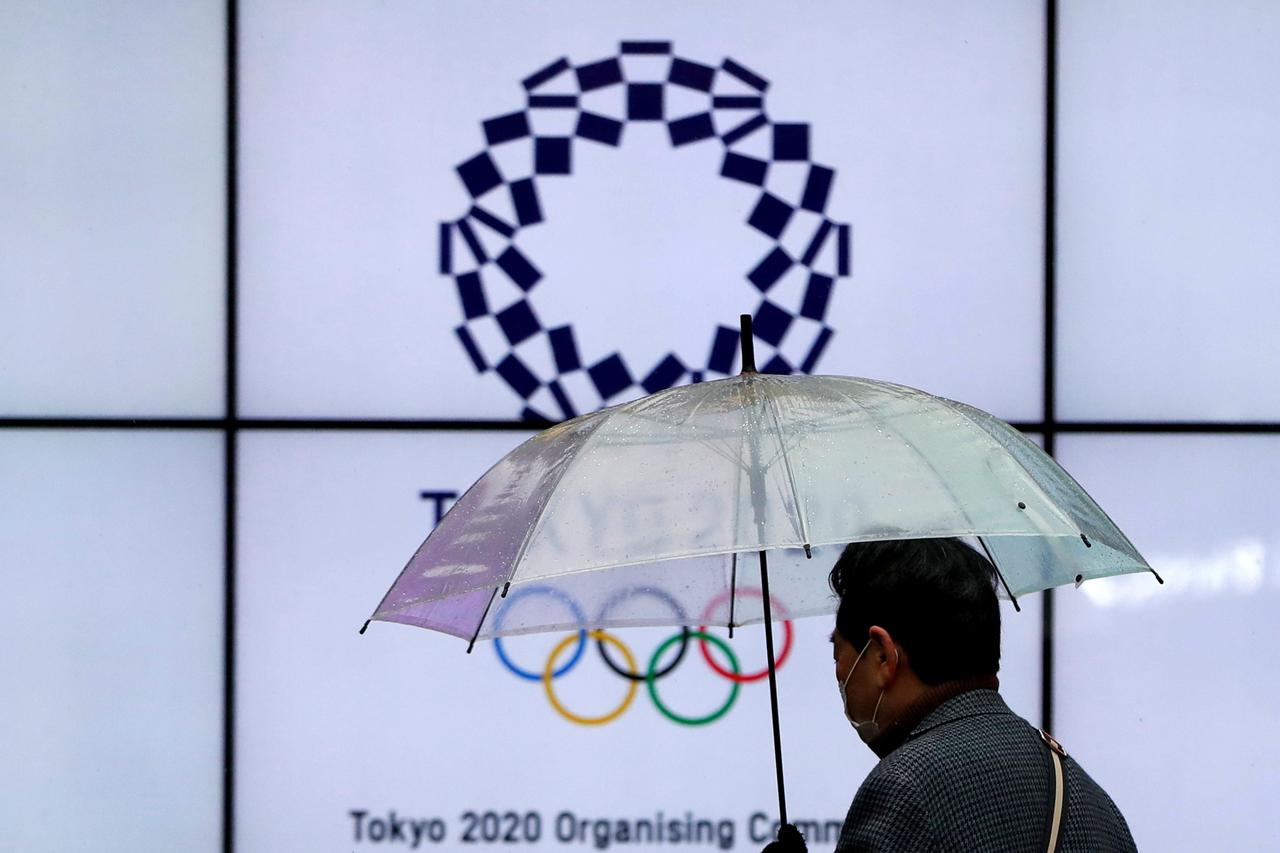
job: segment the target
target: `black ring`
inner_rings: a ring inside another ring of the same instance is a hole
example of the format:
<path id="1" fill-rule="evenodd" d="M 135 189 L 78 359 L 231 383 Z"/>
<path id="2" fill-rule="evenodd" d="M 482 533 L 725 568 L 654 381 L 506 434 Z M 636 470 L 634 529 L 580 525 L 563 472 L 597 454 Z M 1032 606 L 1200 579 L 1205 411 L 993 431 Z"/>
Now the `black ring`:
<path id="1" fill-rule="evenodd" d="M 686 626 L 681 626 L 680 642 L 679 649 L 674 659 L 665 667 L 654 674 L 653 681 L 659 680 L 674 670 L 682 661 L 688 646 L 691 630 Z M 602 659 L 609 668 L 616 674 L 630 681 L 643 682 L 649 680 L 645 674 L 633 674 L 619 667 L 610 657 L 604 643 L 597 639 L 596 643 Z"/>
<path id="2" fill-rule="evenodd" d="M 676 616 L 682 621 L 687 621 L 687 616 L 678 602 L 666 592 L 653 587 L 637 587 L 620 591 L 610 598 L 601 609 L 595 623 L 604 625 L 604 618 L 611 609 L 624 600 L 640 595 L 648 595 L 656 598 L 671 606 Z M 679 649 L 674 659 L 667 666 L 653 674 L 653 681 L 657 681 L 669 674 L 680 664 L 687 650 L 691 633 L 688 625 L 682 625 Z M 643 682 L 649 680 L 645 674 L 633 674 L 619 666 L 612 660 L 604 643 L 597 639 L 596 644 L 603 661 L 614 673 L 630 681 Z"/>

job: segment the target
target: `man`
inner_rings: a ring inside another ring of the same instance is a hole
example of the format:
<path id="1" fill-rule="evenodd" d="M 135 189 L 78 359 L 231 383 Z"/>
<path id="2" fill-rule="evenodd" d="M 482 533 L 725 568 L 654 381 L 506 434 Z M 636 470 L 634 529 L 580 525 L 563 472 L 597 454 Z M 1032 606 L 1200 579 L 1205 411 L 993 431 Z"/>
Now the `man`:
<path id="1" fill-rule="evenodd" d="M 845 714 L 861 738 L 882 759 L 859 788 L 841 831 L 837 851 L 1033 851 L 1049 849 L 1057 784 L 1049 739 L 1009 709 L 998 693 L 1000 618 L 994 569 L 984 557 L 955 538 L 861 543 L 848 546 L 829 575 L 831 587 L 840 598 L 832 641 L 836 680 Z M 1071 757 L 1062 757 L 1063 800 L 1054 849 L 1062 851 L 1131 851 L 1136 849 L 1125 820 L 1109 797 Z M 777 849 L 803 849 L 795 832 L 780 835 Z"/>

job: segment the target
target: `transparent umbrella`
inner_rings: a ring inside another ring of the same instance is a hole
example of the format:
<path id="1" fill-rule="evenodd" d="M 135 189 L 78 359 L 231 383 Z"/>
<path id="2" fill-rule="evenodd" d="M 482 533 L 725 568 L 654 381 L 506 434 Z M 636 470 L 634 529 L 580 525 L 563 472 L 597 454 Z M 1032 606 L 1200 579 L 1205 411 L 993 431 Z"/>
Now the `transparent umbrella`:
<path id="1" fill-rule="evenodd" d="M 899 385 L 848 377 L 763 375 L 753 371 L 749 316 L 743 318 L 743 373 L 727 379 L 679 387 L 562 423 L 533 436 L 497 463 L 461 497 L 409 561 L 370 619 L 422 626 L 470 640 L 536 632 L 646 625 L 742 625 L 763 621 L 772 663 L 772 620 L 834 612 L 836 602 L 826 585 L 827 573 L 844 544 L 857 541 L 930 537 L 974 537 L 992 560 L 1008 598 L 1068 583 L 1152 569 L 1113 522 L 1066 472 L 1015 428 L 978 409 Z M 786 821 L 773 670 L 770 676 L 781 819 Z M 516 597 L 522 587 L 546 594 Z"/>

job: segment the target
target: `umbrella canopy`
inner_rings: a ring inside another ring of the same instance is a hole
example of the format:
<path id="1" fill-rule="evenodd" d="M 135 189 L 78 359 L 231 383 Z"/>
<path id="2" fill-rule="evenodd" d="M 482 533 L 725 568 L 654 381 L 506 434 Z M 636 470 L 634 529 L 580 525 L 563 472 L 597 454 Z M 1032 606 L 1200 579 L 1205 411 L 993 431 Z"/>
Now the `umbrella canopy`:
<path id="1" fill-rule="evenodd" d="M 731 378 L 675 388 L 568 421 L 533 436 L 500 461 L 464 494 L 413 556 L 371 618 L 416 625 L 471 639 L 544 631 L 636 625 L 741 625 L 765 619 L 755 552 L 769 552 L 767 585 L 775 619 L 834 612 L 825 576 L 843 545 L 855 541 L 951 536 L 974 537 L 995 564 L 1009 598 L 1058 585 L 1151 568 L 1119 529 L 1063 469 L 1017 430 L 981 410 L 900 385 L 838 376 L 777 376 L 747 372 Z"/>
<path id="2" fill-rule="evenodd" d="M 764 622 L 780 818 L 787 823 L 771 620 L 831 612 L 838 604 L 826 587 L 827 569 L 848 542 L 931 537 L 974 537 L 993 561 L 1008 597 L 1075 581 L 1151 569 L 1124 535 L 1066 472 L 1015 429 L 981 410 L 899 385 L 846 377 L 760 375 L 754 369 L 750 315 L 742 315 L 743 372 L 736 377 L 672 389 L 560 424 L 529 439 L 499 462 L 463 495 L 411 559 L 370 619 L 414 624 L 471 639 L 556 630 L 578 630 L 580 652 L 587 628 L 641 625 L 728 625 Z M 644 679 L 653 685 L 656 654 Z M 550 660 L 542 679 L 555 677 Z"/>

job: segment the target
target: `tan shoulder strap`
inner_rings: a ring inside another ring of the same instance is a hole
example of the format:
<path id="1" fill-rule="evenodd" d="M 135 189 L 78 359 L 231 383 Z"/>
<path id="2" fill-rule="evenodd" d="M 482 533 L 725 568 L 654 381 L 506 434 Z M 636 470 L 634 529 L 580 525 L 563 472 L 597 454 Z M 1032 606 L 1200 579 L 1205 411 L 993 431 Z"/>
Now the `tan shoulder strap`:
<path id="1" fill-rule="evenodd" d="M 1063 760 L 1066 756 L 1065 750 L 1057 740 L 1043 730 L 1038 730 L 1040 735 L 1048 750 L 1052 765 L 1052 805 L 1047 842 L 1047 853 L 1057 853 L 1061 847 L 1062 835 L 1061 829 L 1065 800 L 1065 778 Z"/>

